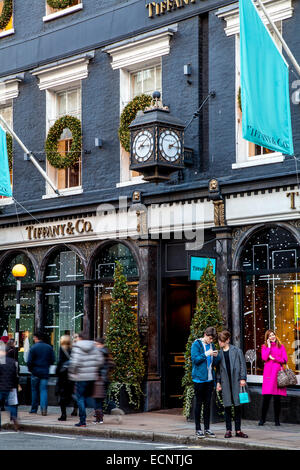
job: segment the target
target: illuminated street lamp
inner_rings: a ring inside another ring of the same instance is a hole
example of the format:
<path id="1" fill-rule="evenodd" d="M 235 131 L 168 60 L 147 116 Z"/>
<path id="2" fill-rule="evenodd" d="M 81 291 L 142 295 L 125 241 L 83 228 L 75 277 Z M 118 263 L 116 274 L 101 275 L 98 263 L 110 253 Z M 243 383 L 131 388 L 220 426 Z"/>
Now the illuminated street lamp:
<path id="1" fill-rule="evenodd" d="M 12 272 L 12 273 L 16 280 L 17 285 L 16 298 L 16 315 L 15 336 L 15 345 L 18 349 L 19 347 L 19 340 L 20 318 L 20 310 L 21 288 L 21 279 L 25 277 L 27 272 L 27 268 L 22 264 L 18 264 L 13 267 Z"/>

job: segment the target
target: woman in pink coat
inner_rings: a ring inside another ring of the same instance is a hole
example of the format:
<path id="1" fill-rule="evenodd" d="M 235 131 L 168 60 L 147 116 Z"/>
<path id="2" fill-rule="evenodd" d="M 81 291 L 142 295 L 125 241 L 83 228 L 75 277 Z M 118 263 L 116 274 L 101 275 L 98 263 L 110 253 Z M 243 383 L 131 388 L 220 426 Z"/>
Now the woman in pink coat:
<path id="1" fill-rule="evenodd" d="M 284 346 L 283 346 L 273 330 L 267 330 L 265 334 L 265 344 L 262 345 L 262 359 L 265 363 L 264 367 L 262 391 L 263 398 L 261 419 L 258 424 L 262 426 L 265 422 L 267 413 L 272 396 L 274 401 L 274 407 L 275 425 L 280 426 L 279 418 L 280 412 L 280 396 L 287 396 L 286 388 L 277 388 L 277 373 L 288 360 L 286 351 Z"/>

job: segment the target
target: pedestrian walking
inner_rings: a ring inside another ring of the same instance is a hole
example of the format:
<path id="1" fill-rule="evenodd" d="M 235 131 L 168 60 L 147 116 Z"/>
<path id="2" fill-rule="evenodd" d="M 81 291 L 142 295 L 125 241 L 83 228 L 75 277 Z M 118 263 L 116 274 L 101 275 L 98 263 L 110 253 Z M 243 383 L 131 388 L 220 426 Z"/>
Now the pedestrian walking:
<path id="1" fill-rule="evenodd" d="M 104 362 L 99 370 L 99 374 L 94 386 L 93 396 L 95 403 L 95 419 L 94 423 L 103 423 L 104 416 L 103 415 L 103 407 L 104 403 L 107 393 L 107 389 L 109 385 L 110 379 L 110 373 L 115 365 L 111 357 L 108 349 L 105 345 L 105 338 L 97 338 L 95 342 L 97 347 L 103 355 Z"/>
<path id="2" fill-rule="evenodd" d="M 232 404 L 234 407 L 235 435 L 242 438 L 248 438 L 248 435 L 241 431 L 241 416 L 240 395 L 241 389 L 247 390 L 246 380 L 247 378 L 246 362 L 242 351 L 235 346 L 230 344 L 230 332 L 225 330 L 218 334 L 218 339 L 221 350 L 220 351 L 220 360 L 217 372 L 217 391 L 222 391 L 222 395 L 225 412 L 226 429 L 225 438 L 229 438 L 232 437 L 232 416 L 231 418 Z"/>
<path id="3" fill-rule="evenodd" d="M 283 365 L 287 363 L 288 359 L 285 347 L 281 342 L 273 330 L 270 329 L 265 332 L 265 342 L 262 346 L 261 355 L 264 362 L 262 393 L 263 398 L 262 403 L 261 418 L 258 424 L 261 426 L 265 423 L 268 410 L 271 399 L 273 397 L 274 414 L 275 422 L 275 426 L 280 426 L 281 396 L 286 396 L 287 394 L 286 388 L 278 388 L 277 383 L 277 376 Z"/>
<path id="4" fill-rule="evenodd" d="M 210 408 L 211 398 L 215 383 L 215 375 L 214 368 L 218 365 L 219 361 L 218 353 L 213 342 L 216 337 L 216 329 L 213 327 L 208 327 L 205 331 L 203 338 L 194 341 L 191 348 L 192 372 L 192 379 L 194 384 L 195 400 L 196 398 L 195 409 L 195 420 L 196 436 L 200 438 L 209 437 L 215 437 L 215 435 L 210 429 Z M 202 430 L 200 420 L 202 405 L 203 407 L 204 433 Z"/>
<path id="5" fill-rule="evenodd" d="M 69 379 L 76 382 L 76 398 L 79 411 L 79 415 L 80 421 L 74 425 L 80 427 L 86 427 L 86 413 L 85 400 L 87 397 L 92 395 L 94 383 L 97 379 L 99 369 L 104 363 L 103 355 L 96 346 L 94 341 L 87 340 L 83 333 L 78 333 L 78 339 L 72 349 L 69 368 L 68 367 L 69 375 Z"/>
<path id="6" fill-rule="evenodd" d="M 43 341 L 43 334 L 40 332 L 35 332 L 33 336 L 34 345 L 30 348 L 27 363 L 28 369 L 31 373 L 31 381 L 32 403 L 30 413 L 37 413 L 40 399 L 41 416 L 47 416 L 48 398 L 48 389 L 49 369 L 55 362 L 55 355 L 52 347 Z"/>
<path id="7" fill-rule="evenodd" d="M 19 379 L 19 372 L 18 353 L 18 349 L 15 345 L 15 340 L 11 337 L 6 344 L 6 356 L 14 360 L 17 372 L 17 387 L 11 390 L 8 397 L 8 404 L 10 408 L 11 413 L 10 414 L 10 419 L 15 423 L 15 427 L 17 427 L 16 421 L 17 423 L 18 407 L 19 402 L 18 399 L 18 391 L 20 390 Z"/>
<path id="8" fill-rule="evenodd" d="M 5 344 L 0 340 L 0 402 L 1 406 L 6 406 L 10 412 L 14 423 L 15 431 L 18 427 L 17 415 L 15 414 L 15 410 L 10 407 L 8 403 L 8 398 L 11 391 L 17 387 L 17 370 L 16 365 L 14 359 L 7 357 L 6 352 Z M 0 412 L 0 431 L 1 429 L 1 410 Z"/>
<path id="9" fill-rule="evenodd" d="M 56 393 L 59 398 L 59 403 L 61 410 L 61 416 L 57 419 L 60 421 L 67 421 L 67 405 L 72 401 L 73 386 L 74 386 L 73 382 L 69 380 L 68 375 L 68 367 L 70 362 L 71 350 L 71 336 L 65 335 L 60 338 L 60 342 L 59 357 L 56 370 L 56 374 L 58 378 L 56 385 Z"/>

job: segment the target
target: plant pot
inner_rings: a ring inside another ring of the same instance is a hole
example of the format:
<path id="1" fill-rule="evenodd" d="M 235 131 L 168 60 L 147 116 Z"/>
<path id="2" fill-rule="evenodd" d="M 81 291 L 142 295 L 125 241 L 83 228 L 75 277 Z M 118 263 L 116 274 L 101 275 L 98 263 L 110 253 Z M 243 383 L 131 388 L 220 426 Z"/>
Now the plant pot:
<path id="1" fill-rule="evenodd" d="M 142 411 L 143 409 L 143 400 L 141 400 L 140 407 L 136 408 L 130 403 L 128 394 L 124 385 L 120 390 L 119 400 L 119 405 L 118 407 L 123 410 L 125 414 L 138 413 Z"/>

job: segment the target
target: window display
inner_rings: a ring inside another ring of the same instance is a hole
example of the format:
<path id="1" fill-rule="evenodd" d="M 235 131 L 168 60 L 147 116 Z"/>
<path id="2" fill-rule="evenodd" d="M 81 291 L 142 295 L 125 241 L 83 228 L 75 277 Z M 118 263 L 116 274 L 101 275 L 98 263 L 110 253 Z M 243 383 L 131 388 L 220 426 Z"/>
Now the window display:
<path id="1" fill-rule="evenodd" d="M 264 337 L 266 329 L 273 329 L 276 333 L 287 350 L 289 368 L 297 372 L 300 368 L 299 346 L 300 342 L 300 319 L 299 315 L 300 275 L 297 271 L 300 258 L 300 252 L 297 242 L 291 233 L 281 227 L 276 227 L 260 231 L 253 236 L 244 247 L 241 263 L 244 272 L 243 295 L 243 314 L 244 350 L 247 363 L 248 373 L 254 375 L 261 375 L 263 371 L 263 362 L 261 358 L 261 347 L 264 343 Z"/>

